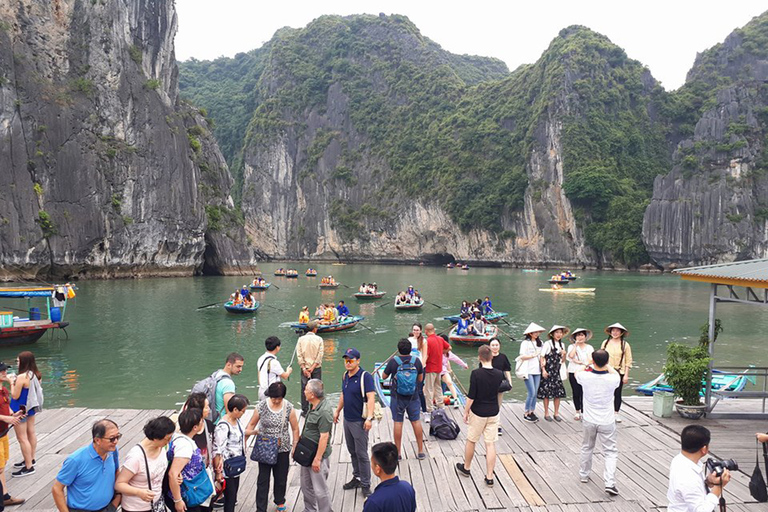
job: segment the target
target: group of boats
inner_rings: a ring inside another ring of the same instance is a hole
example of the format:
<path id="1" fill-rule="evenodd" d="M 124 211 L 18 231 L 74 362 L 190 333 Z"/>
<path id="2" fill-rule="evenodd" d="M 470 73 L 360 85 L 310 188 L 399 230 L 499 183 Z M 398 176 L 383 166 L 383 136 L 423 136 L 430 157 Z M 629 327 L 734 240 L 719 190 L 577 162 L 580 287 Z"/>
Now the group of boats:
<path id="1" fill-rule="evenodd" d="M 451 262 L 451 263 L 446 264 L 446 268 L 451 269 L 457 268 L 463 270 L 469 270 L 469 265 L 465 263 L 464 264 L 456 262 L 456 263 Z"/>

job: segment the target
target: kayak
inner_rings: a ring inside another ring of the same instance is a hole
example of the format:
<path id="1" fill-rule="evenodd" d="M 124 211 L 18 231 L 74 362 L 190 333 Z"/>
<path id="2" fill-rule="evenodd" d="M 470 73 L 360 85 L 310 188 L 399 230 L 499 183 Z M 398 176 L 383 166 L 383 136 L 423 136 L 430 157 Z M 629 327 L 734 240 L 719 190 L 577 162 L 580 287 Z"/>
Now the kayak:
<path id="1" fill-rule="evenodd" d="M 390 395 L 391 385 L 391 376 L 384 380 L 382 375 L 387 363 L 377 362 L 373 373 L 375 390 L 383 407 L 390 407 L 391 403 Z M 453 382 L 455 388 L 460 406 L 464 406 L 466 402 L 466 398 L 457 382 Z M 452 396 L 448 390 L 443 394 L 446 405 L 454 405 Z M 419 400 L 419 396 L 413 396 L 412 399 Z"/>
<path id="2" fill-rule="evenodd" d="M 712 382 L 712 391 L 720 390 L 727 391 L 742 391 L 748 382 L 754 383 L 754 377 L 750 377 L 746 375 L 741 375 L 727 374 L 717 369 L 713 369 Z M 662 373 L 655 379 L 636 388 L 637 392 L 648 396 L 652 396 L 654 391 L 674 392 L 673 388 L 666 383 L 665 374 Z M 705 393 L 706 381 L 703 381 L 700 395 L 704 397 Z"/>
<path id="3" fill-rule="evenodd" d="M 496 323 L 503 318 L 508 316 L 508 313 L 500 312 L 495 312 L 485 315 L 486 320 L 487 320 L 491 323 Z M 452 315 L 443 317 L 444 320 L 447 320 L 454 324 L 459 322 L 460 315 Z"/>
<path id="4" fill-rule="evenodd" d="M 253 290 L 266 290 L 270 287 L 271 283 L 267 283 L 263 285 L 250 285 L 250 289 Z"/>
<path id="5" fill-rule="evenodd" d="M 594 293 L 596 290 L 596 288 L 562 288 L 558 289 L 548 288 L 542 288 L 538 291 L 561 293 Z"/>
<path id="6" fill-rule="evenodd" d="M 366 317 L 360 316 L 352 316 L 350 317 L 346 317 L 335 323 L 326 325 L 320 324 L 318 327 L 318 334 L 345 330 L 353 328 Z M 307 324 L 305 323 L 297 323 L 295 324 L 291 324 L 290 327 L 297 330 L 308 331 Z"/>
<path id="7" fill-rule="evenodd" d="M 487 325 L 485 334 L 481 335 L 461 335 L 457 334 L 458 325 L 452 328 L 449 334 L 449 342 L 456 342 L 470 346 L 479 346 L 490 343 L 491 340 L 497 336 L 498 328 L 493 325 Z"/>
<path id="8" fill-rule="evenodd" d="M 424 301 L 423 299 L 418 302 L 414 304 L 415 303 L 407 303 L 395 304 L 395 309 L 399 311 L 412 311 L 420 309 L 424 305 Z"/>
<path id="9" fill-rule="evenodd" d="M 354 297 L 360 300 L 367 300 L 380 299 L 386 294 L 385 290 L 380 292 L 372 293 L 361 293 L 359 292 L 354 294 Z"/>
<path id="10" fill-rule="evenodd" d="M 250 314 L 254 313 L 259 309 L 260 305 L 258 301 L 253 303 L 255 304 L 251 307 L 246 307 L 242 304 L 234 305 L 232 301 L 227 301 L 224 306 L 227 312 L 231 313 L 240 314 Z"/>

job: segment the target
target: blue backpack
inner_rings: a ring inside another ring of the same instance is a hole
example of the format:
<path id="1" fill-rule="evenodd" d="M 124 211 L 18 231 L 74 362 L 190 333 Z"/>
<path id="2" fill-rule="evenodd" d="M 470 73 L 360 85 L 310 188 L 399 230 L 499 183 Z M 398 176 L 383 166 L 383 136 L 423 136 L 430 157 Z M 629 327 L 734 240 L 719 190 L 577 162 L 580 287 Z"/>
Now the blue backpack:
<path id="1" fill-rule="evenodd" d="M 403 361 L 399 356 L 395 356 L 395 360 L 398 364 L 398 368 L 395 377 L 397 394 L 404 396 L 412 396 L 416 391 L 416 386 L 418 374 L 418 370 L 413 361 L 413 357 L 411 355 L 408 361 Z"/>

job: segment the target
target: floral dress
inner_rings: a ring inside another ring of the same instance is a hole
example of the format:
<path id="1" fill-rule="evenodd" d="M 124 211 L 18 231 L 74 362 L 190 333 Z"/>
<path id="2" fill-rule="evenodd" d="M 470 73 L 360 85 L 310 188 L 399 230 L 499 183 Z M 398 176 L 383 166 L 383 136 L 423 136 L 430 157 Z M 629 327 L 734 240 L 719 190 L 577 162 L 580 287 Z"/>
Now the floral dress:
<path id="1" fill-rule="evenodd" d="M 538 399 L 566 398 L 566 391 L 560 376 L 560 367 L 562 363 L 560 352 L 565 350 L 564 344 L 561 341 L 554 346 L 554 342 L 550 340 L 544 346 L 542 355 L 545 359 L 545 368 L 548 374 L 547 379 L 542 375 L 541 381 L 537 396 Z"/>

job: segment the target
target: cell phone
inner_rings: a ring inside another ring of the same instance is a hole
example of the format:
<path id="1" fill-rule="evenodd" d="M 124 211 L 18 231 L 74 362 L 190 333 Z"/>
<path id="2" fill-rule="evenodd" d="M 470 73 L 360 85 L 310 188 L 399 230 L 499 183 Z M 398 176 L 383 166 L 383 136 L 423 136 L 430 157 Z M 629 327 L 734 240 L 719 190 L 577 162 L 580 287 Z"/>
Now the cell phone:
<path id="1" fill-rule="evenodd" d="M 17 411 L 23 414 L 21 415 L 26 415 L 27 413 L 27 409 L 25 405 L 21 405 L 19 407 L 19 411 Z"/>

